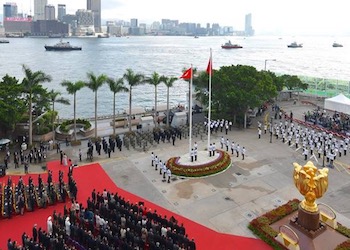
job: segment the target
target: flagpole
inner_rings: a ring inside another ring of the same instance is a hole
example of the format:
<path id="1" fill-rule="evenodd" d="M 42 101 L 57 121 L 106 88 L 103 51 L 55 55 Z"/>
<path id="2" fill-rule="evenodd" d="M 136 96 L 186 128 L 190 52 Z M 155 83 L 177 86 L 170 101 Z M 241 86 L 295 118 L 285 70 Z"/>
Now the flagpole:
<path id="1" fill-rule="evenodd" d="M 193 74 L 193 68 L 191 63 L 191 76 L 190 80 L 189 95 L 189 156 L 191 159 L 192 143 L 192 92 Z"/>
<path id="2" fill-rule="evenodd" d="M 207 123 L 208 129 L 207 134 L 208 132 L 208 142 L 207 149 L 209 152 L 210 148 L 210 132 L 211 124 L 210 126 L 211 120 L 211 87 L 212 69 L 212 50 L 210 47 L 210 57 L 209 61 L 210 65 L 209 66 L 209 92 L 208 109 L 208 119 Z"/>

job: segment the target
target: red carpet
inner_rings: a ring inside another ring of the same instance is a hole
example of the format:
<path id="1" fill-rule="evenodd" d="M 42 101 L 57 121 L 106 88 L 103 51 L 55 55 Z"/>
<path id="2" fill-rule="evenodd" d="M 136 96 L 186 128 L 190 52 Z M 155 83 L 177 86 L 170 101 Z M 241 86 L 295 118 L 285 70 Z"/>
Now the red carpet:
<path id="1" fill-rule="evenodd" d="M 179 222 L 184 224 L 189 238 L 194 238 L 196 243 L 197 249 L 204 250 L 218 249 L 222 250 L 243 249 L 258 250 L 273 249 L 262 241 L 256 239 L 226 234 L 219 233 L 181 216 L 173 213 L 159 206 L 117 187 L 111 179 L 102 168 L 99 164 L 90 164 L 74 169 L 73 175 L 78 187 L 78 201 L 86 207 L 86 200 L 91 194 L 93 188 L 100 192 L 106 189 L 112 192 L 116 192 L 131 202 L 136 203 L 143 201 L 146 207 L 157 211 L 160 215 L 165 215 L 169 218 L 173 215 Z M 15 216 L 10 219 L 0 219 L 0 249 L 7 249 L 7 240 L 10 238 L 17 241 L 21 245 L 21 236 L 24 231 L 31 237 L 32 228 L 35 223 L 44 230 L 46 230 L 46 221 L 48 216 L 52 215 L 54 209 L 58 212 L 63 213 L 64 204 L 60 203 L 54 206 L 50 206 L 45 209 L 37 209 L 33 212 L 27 212 L 22 216 Z M 60 166 L 59 161 L 55 161 L 47 164 L 48 169 L 53 171 L 54 182 L 58 182 L 58 169 L 64 170 L 65 182 L 67 177 L 67 170 Z M 0 182 L 6 183 L 8 176 L 0 178 Z M 19 176 L 12 176 L 13 181 L 17 183 Z M 45 183 L 48 174 L 41 174 Z M 23 177 L 25 183 L 28 183 L 28 175 Z M 37 175 L 32 174 L 34 181 L 37 182 Z M 68 201 L 67 206 L 72 205 Z"/>

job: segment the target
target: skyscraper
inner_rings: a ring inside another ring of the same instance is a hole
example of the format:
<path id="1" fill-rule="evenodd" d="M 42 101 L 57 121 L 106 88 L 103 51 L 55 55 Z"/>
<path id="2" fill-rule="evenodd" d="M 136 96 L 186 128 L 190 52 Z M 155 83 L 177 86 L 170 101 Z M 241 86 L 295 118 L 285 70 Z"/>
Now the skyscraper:
<path id="1" fill-rule="evenodd" d="M 245 18 L 245 35 L 248 36 L 252 36 L 254 35 L 254 31 L 252 27 L 252 14 L 250 13 L 246 15 Z"/>
<path id="2" fill-rule="evenodd" d="M 8 17 L 16 17 L 18 13 L 17 12 L 17 4 L 15 3 L 7 3 L 3 5 L 3 17 L 4 19 Z"/>
<path id="3" fill-rule="evenodd" d="M 45 20 L 45 7 L 47 4 L 47 0 L 34 0 L 34 20 Z"/>
<path id="4" fill-rule="evenodd" d="M 87 10 L 91 10 L 93 12 L 94 18 L 94 22 L 95 32 L 101 32 L 101 0 L 87 0 Z"/>
<path id="5" fill-rule="evenodd" d="M 66 5 L 64 4 L 58 4 L 58 10 L 57 19 L 60 21 L 62 21 L 64 16 L 66 15 Z"/>
<path id="6" fill-rule="evenodd" d="M 45 20 L 55 20 L 55 7 L 52 5 L 46 5 L 45 8 Z"/>

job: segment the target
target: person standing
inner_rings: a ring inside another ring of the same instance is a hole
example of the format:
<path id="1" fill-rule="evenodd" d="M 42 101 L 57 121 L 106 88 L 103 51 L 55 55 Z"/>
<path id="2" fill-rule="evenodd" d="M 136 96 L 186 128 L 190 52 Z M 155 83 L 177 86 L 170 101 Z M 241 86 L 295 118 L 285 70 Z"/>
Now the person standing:
<path id="1" fill-rule="evenodd" d="M 261 134 L 262 132 L 260 128 L 258 128 L 258 139 L 261 139 Z"/>
<path id="2" fill-rule="evenodd" d="M 175 146 L 175 143 L 176 137 L 175 133 L 172 133 L 172 145 Z"/>
<path id="3" fill-rule="evenodd" d="M 221 149 L 223 149 L 223 146 L 225 142 L 223 135 L 220 140 L 221 145 Z"/>
<path id="4" fill-rule="evenodd" d="M 235 148 L 235 144 L 232 140 L 231 147 L 231 154 L 233 155 Z"/>
<path id="5" fill-rule="evenodd" d="M 197 161 L 197 158 L 198 152 L 197 148 L 194 148 L 194 161 Z"/>
<path id="6" fill-rule="evenodd" d="M 34 224 L 32 231 L 32 237 L 34 242 L 37 242 L 38 236 L 37 224 Z"/>
<path id="7" fill-rule="evenodd" d="M 242 156 L 242 160 L 246 159 L 245 158 L 246 151 L 245 147 L 242 147 L 242 151 L 241 149 L 242 153 L 241 151 Z"/>
<path id="8" fill-rule="evenodd" d="M 151 154 L 151 166 L 154 167 L 154 164 L 155 156 L 153 152 Z"/>
<path id="9" fill-rule="evenodd" d="M 237 144 L 236 149 L 236 157 L 239 157 L 240 148 L 239 144 Z"/>
<path id="10" fill-rule="evenodd" d="M 167 170 L 168 181 L 166 182 L 170 183 L 171 175 L 171 171 L 169 167 Z"/>
<path id="11" fill-rule="evenodd" d="M 226 145 L 225 143 L 226 147 L 226 151 L 230 150 L 229 149 L 230 144 L 229 139 L 226 139 Z"/>
<path id="12" fill-rule="evenodd" d="M 63 166 L 66 166 L 64 167 L 68 166 L 68 159 L 66 154 L 64 152 L 63 154 L 63 158 L 62 160 Z"/>
<path id="13" fill-rule="evenodd" d="M 82 152 L 80 148 L 79 150 L 79 160 L 81 163 L 82 159 Z"/>
<path id="14" fill-rule="evenodd" d="M 155 156 L 154 162 L 155 168 L 156 172 L 158 167 L 159 161 L 158 156 Z"/>
<path id="15" fill-rule="evenodd" d="M 194 160 L 194 149 L 192 148 L 190 152 L 191 162 L 195 161 Z"/>
<path id="16" fill-rule="evenodd" d="M 209 153 L 209 157 L 213 156 L 212 155 L 212 144 L 210 144 L 208 149 Z"/>

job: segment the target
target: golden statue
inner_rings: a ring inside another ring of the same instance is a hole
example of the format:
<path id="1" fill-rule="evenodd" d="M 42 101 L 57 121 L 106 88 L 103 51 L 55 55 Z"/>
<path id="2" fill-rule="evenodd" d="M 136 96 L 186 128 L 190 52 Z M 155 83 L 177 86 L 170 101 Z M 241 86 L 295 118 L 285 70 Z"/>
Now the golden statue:
<path id="1" fill-rule="evenodd" d="M 293 175 L 294 183 L 296 187 L 299 191 L 305 198 L 300 204 L 302 208 L 310 212 L 318 212 L 317 204 L 315 203 L 316 199 L 321 198 L 327 190 L 328 186 L 328 174 L 329 168 L 318 169 L 310 160 L 303 167 L 297 163 L 293 163 L 294 167 L 294 171 Z"/>

